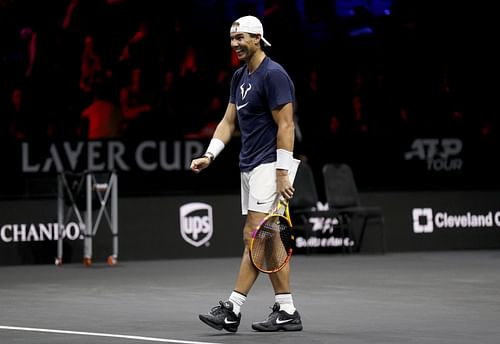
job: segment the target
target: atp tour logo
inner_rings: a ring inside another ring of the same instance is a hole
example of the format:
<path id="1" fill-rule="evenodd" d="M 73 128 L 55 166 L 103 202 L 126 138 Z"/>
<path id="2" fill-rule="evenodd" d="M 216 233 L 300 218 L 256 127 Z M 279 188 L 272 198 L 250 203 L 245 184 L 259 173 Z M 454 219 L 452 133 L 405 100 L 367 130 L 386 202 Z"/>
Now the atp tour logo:
<path id="1" fill-rule="evenodd" d="M 213 232 L 213 225 L 212 208 L 209 204 L 195 202 L 186 204 L 180 207 L 180 231 L 184 240 L 195 247 L 199 247 L 204 244 L 209 245 L 208 242 L 212 236 Z"/>
<path id="2" fill-rule="evenodd" d="M 406 152 L 404 155 L 405 160 L 410 160 L 417 159 L 426 162 L 428 172 L 429 171 L 459 171 L 462 169 L 463 161 L 460 156 L 463 147 L 463 143 L 460 139 L 454 138 L 445 138 L 441 139 L 433 138 L 419 138 L 414 140 L 411 146 L 411 150 Z"/>
<path id="3" fill-rule="evenodd" d="M 431 208 L 415 208 L 412 210 L 413 218 L 413 229 L 414 233 L 432 233 L 434 229 L 433 222 L 433 213 Z"/>

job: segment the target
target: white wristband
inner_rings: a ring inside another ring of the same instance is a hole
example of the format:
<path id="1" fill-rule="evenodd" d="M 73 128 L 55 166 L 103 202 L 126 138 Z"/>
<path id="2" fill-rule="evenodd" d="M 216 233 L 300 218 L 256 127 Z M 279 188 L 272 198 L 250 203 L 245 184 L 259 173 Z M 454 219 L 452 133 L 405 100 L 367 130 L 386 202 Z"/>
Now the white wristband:
<path id="1" fill-rule="evenodd" d="M 213 157 L 215 159 L 220 152 L 224 149 L 225 145 L 222 140 L 216 138 L 212 138 L 208 147 L 206 151 L 206 153 L 210 153 Z"/>
<path id="2" fill-rule="evenodd" d="M 293 153 L 287 150 L 283 149 L 277 149 L 276 152 L 277 154 L 276 169 L 290 170 L 293 158 Z"/>

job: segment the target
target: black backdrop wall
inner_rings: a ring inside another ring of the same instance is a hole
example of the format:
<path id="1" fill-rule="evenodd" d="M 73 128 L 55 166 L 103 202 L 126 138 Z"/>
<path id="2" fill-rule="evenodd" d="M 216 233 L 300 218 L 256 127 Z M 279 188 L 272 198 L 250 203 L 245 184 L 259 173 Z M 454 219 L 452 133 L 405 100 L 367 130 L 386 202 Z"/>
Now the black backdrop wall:
<path id="1" fill-rule="evenodd" d="M 244 218 L 240 214 L 239 194 L 232 195 L 123 197 L 119 199 L 119 251 L 118 260 L 170 259 L 239 256 L 243 249 L 241 232 Z M 385 243 L 388 252 L 409 251 L 500 248 L 500 197 L 496 191 L 424 191 L 420 192 L 387 192 L 365 193 L 361 195 L 363 204 L 382 206 L 385 218 Z M 53 264 L 57 255 L 57 200 L 53 199 L 0 201 L 0 265 L 23 264 Z M 296 254 L 329 254 L 343 252 L 342 245 L 346 243 L 335 226 L 329 225 L 336 222 L 310 219 L 313 226 L 306 232 L 298 225 L 296 229 L 297 240 L 302 246 L 297 247 Z M 71 218 L 67 224 L 66 236 L 63 240 L 63 264 L 83 262 L 83 236 L 76 218 Z M 93 240 L 93 263 L 104 263 L 112 251 L 112 235 L 106 223 L 102 221 Z M 369 223 L 361 253 L 380 253 L 380 247 L 378 227 Z M 355 229 L 352 240 L 356 240 L 358 234 Z M 293 221 L 299 223 L 292 213 Z"/>

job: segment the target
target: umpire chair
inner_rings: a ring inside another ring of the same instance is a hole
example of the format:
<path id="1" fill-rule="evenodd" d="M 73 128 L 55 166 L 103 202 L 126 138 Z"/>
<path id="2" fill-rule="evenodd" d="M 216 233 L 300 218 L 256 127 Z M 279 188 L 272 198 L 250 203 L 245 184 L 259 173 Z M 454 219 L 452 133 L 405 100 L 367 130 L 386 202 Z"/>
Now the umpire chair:
<path id="1" fill-rule="evenodd" d="M 92 246 L 94 237 L 104 215 L 112 235 L 112 254 L 106 259 L 109 266 L 117 265 L 118 255 L 118 181 L 116 172 L 102 173 L 97 174 L 87 171 L 81 173 L 65 172 L 58 174 L 57 210 L 57 215 L 59 230 L 57 249 L 57 256 L 54 263 L 59 267 L 63 262 L 63 243 L 65 227 L 72 215 L 74 215 L 78 221 L 80 229 L 83 233 L 83 264 L 87 267 L 92 266 Z"/>

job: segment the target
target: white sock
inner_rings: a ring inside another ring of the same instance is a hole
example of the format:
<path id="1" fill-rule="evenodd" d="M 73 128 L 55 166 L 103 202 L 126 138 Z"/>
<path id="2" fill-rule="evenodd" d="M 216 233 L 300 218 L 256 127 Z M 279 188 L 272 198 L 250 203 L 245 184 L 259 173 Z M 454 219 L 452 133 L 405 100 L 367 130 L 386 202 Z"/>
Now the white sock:
<path id="1" fill-rule="evenodd" d="M 286 312 L 292 316 L 296 309 L 293 302 L 292 294 L 291 293 L 287 293 L 285 294 L 276 294 L 275 297 L 275 302 L 277 302 L 280 306 L 280 310 L 282 310 Z"/>
<path id="2" fill-rule="evenodd" d="M 229 299 L 229 301 L 231 301 L 233 305 L 233 312 L 237 315 L 240 313 L 241 307 L 246 300 L 246 295 L 240 293 L 236 291 L 233 291 L 230 296 Z"/>

